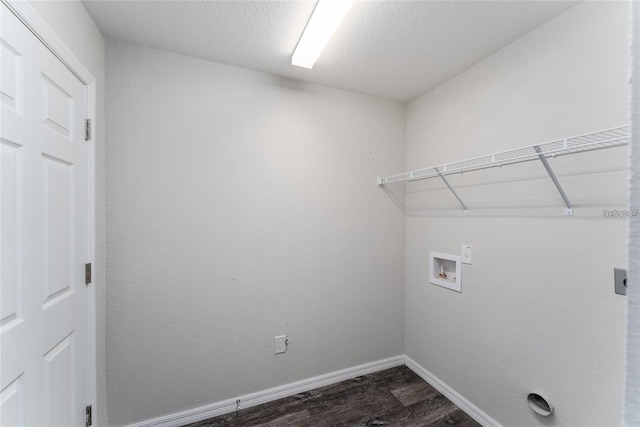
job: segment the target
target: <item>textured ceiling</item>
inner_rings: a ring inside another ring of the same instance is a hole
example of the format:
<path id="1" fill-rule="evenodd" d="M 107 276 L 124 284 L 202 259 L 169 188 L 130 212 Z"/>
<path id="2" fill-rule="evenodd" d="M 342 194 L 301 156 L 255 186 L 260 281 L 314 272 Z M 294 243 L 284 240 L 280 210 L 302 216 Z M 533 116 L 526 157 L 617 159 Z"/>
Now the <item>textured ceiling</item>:
<path id="1" fill-rule="evenodd" d="M 262 71 L 277 75 L 400 101 L 408 101 L 456 75 L 574 5 L 576 1 L 356 1 L 311 71 L 291 66 L 290 57 L 315 5 L 314 1 L 102 1 L 83 0 L 84 5 L 102 32 L 109 37 L 218 62 Z"/>

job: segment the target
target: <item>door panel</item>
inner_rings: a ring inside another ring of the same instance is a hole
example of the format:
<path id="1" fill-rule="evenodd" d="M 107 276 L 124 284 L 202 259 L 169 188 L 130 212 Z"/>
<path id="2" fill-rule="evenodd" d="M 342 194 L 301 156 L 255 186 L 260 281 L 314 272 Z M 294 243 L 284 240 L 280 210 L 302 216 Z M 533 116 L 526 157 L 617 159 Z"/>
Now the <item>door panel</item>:
<path id="1" fill-rule="evenodd" d="M 0 90 L 2 122 L 0 138 L 0 174 L 2 194 L 0 200 L 1 271 L 0 332 L 1 371 L 0 386 L 0 425 L 5 426 L 83 426 L 87 392 L 86 352 L 87 348 L 87 291 L 84 282 L 84 267 L 87 251 L 87 152 L 83 129 L 87 110 L 87 88 L 2 4 L 0 43 L 2 58 L 2 74 Z"/>
<path id="2" fill-rule="evenodd" d="M 74 421 L 73 406 L 75 390 L 69 384 L 74 385 L 74 367 L 73 334 L 64 338 L 61 342 L 56 345 L 43 357 L 44 365 L 44 408 L 46 425 L 67 426 L 77 425 Z"/>
<path id="3" fill-rule="evenodd" d="M 66 138 L 73 139 L 72 131 L 73 129 L 73 112 L 74 100 L 72 96 L 67 93 L 50 78 L 43 74 L 42 77 L 42 91 L 43 95 L 42 110 L 43 123 Z"/>
<path id="4" fill-rule="evenodd" d="M 23 379 L 22 375 L 16 379 L 5 387 L 0 393 L 0 405 L 2 409 L 0 417 L 0 424 L 4 426 L 20 426 L 24 425 L 24 416 L 23 405 L 24 401 L 23 396 L 24 392 Z"/>
<path id="5" fill-rule="evenodd" d="M 22 232 L 22 214 L 21 209 L 22 189 L 20 177 L 22 170 L 20 146 L 5 140 L 0 140 L 0 145 L 2 159 L 0 180 L 2 196 L 1 226 L 2 234 L 2 245 L 0 251 L 2 258 L 1 264 L 2 268 L 1 275 L 2 285 L 0 297 L 0 333 L 9 328 L 21 319 L 22 293 Z"/>
<path id="6" fill-rule="evenodd" d="M 69 294 L 72 288 L 73 252 L 73 197 L 73 165 L 62 160 L 43 155 L 42 160 L 43 192 L 42 209 L 43 219 L 43 250 L 43 269 L 44 300 L 45 306 Z"/>
<path id="7" fill-rule="evenodd" d="M 2 105 L 15 111 L 19 111 L 21 98 L 22 58 L 19 52 L 14 49 L 10 44 L 3 40 L 0 44 L 1 49 L 2 65 L 1 72 L 2 70 L 0 97 Z"/>

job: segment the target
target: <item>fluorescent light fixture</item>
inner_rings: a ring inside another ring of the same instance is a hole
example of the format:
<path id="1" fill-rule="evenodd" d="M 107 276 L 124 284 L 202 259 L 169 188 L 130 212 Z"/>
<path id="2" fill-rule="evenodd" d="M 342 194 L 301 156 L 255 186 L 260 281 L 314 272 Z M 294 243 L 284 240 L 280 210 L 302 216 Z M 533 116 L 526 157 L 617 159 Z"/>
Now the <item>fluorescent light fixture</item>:
<path id="1" fill-rule="evenodd" d="M 318 0 L 317 4 L 292 56 L 292 64 L 298 66 L 311 69 L 338 26 L 352 5 L 353 0 Z"/>

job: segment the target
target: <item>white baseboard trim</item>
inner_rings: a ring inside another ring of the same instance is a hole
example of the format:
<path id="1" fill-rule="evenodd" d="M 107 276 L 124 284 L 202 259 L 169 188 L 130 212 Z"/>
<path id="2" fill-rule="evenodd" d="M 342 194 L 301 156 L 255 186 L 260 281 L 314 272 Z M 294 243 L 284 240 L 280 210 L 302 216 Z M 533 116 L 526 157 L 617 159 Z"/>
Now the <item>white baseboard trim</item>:
<path id="1" fill-rule="evenodd" d="M 243 409 L 265 403 L 353 378 L 405 364 L 405 355 L 394 357 L 341 370 L 285 385 L 238 397 L 234 399 L 230 399 L 144 421 L 129 425 L 129 427 L 178 427 L 186 424 L 204 420 L 236 411 L 238 400 L 240 409 Z"/>
<path id="2" fill-rule="evenodd" d="M 499 423 L 478 408 L 427 370 L 407 356 L 402 355 L 357 366 L 265 390 L 226 400 L 144 421 L 129 425 L 128 427 L 179 427 L 186 424 L 204 420 L 236 411 L 238 400 L 240 409 L 251 407 L 353 378 L 398 366 L 405 365 L 459 407 L 480 424 L 486 427 L 501 427 Z"/>
<path id="3" fill-rule="evenodd" d="M 405 365 L 422 378 L 476 421 L 485 427 L 501 427 L 501 425 L 481 410 L 426 369 L 405 355 Z"/>

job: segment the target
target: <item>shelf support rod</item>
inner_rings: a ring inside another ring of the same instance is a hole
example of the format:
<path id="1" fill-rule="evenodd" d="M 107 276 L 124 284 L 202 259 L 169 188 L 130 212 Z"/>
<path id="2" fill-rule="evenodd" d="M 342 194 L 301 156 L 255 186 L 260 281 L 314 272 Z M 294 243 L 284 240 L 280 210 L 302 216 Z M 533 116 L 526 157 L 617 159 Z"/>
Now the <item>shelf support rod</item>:
<path id="1" fill-rule="evenodd" d="M 468 215 L 468 209 L 467 207 L 449 183 L 445 177 L 439 170 L 437 167 L 433 169 L 435 170 L 435 171 L 439 176 L 454 196 L 463 208 L 466 215 L 467 213 Z"/>
<path id="2" fill-rule="evenodd" d="M 538 145 L 533 147 L 546 170 L 549 176 L 556 187 L 566 206 L 565 213 L 567 215 L 573 215 L 573 207 L 562 187 L 548 162 L 546 158 Z"/>

